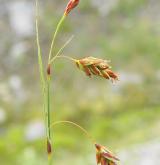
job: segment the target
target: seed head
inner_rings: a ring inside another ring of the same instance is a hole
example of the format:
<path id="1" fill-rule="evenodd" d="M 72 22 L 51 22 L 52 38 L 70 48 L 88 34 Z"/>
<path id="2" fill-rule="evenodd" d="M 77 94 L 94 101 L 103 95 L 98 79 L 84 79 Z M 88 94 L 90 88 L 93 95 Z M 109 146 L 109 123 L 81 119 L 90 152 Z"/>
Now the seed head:
<path id="1" fill-rule="evenodd" d="M 114 156 L 108 149 L 107 151 L 107 148 L 101 145 L 97 144 L 95 144 L 96 150 L 96 156 L 97 164 L 106 165 L 117 165 L 117 161 L 119 161 L 119 159 Z"/>
<path id="2" fill-rule="evenodd" d="M 67 16 L 71 11 L 73 9 L 79 4 L 79 0 L 70 0 L 67 5 L 67 6 L 65 10 L 65 15 Z"/>
<path id="3" fill-rule="evenodd" d="M 108 65 L 109 61 L 105 60 L 92 57 L 88 57 L 78 60 L 76 60 L 76 64 L 79 69 L 85 72 L 87 76 L 91 77 L 93 75 L 102 77 L 106 79 L 111 79 L 113 81 L 118 80 L 118 75 L 112 71 L 110 66 L 109 63 Z"/>

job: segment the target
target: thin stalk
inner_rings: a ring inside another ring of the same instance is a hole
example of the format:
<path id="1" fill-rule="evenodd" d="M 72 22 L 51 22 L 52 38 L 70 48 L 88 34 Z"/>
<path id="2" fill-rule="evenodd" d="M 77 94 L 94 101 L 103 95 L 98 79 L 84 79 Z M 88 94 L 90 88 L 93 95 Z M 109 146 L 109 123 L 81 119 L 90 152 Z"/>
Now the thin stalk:
<path id="1" fill-rule="evenodd" d="M 47 95 L 46 99 L 47 103 L 47 116 L 46 114 L 47 122 L 47 147 L 48 157 L 48 161 L 49 165 L 50 165 L 52 160 L 51 159 L 52 150 L 51 135 L 51 131 L 50 127 L 51 121 L 50 122 L 51 117 L 50 110 L 50 75 L 47 75 L 47 92 L 46 97 Z"/>
<path id="2" fill-rule="evenodd" d="M 54 61 L 60 54 L 64 49 L 72 40 L 74 36 L 72 35 L 65 43 L 59 50 L 55 56 L 50 60 L 50 64 L 54 62 Z"/>
<path id="3" fill-rule="evenodd" d="M 88 131 L 81 126 L 75 123 L 70 121 L 65 120 L 63 121 L 57 121 L 51 124 L 51 128 L 52 127 L 59 124 L 63 123 L 66 124 L 70 124 L 81 130 L 86 136 L 93 144 L 96 144 L 95 140 L 93 138 L 88 132 Z"/>
<path id="4" fill-rule="evenodd" d="M 51 140 L 50 140 L 51 138 L 48 133 L 50 129 L 47 129 L 51 126 L 47 124 L 51 121 L 48 121 L 48 112 L 46 110 L 46 105 L 49 106 L 47 105 L 45 100 L 47 96 L 46 93 L 46 83 L 44 73 L 44 68 L 43 64 L 42 59 L 41 49 L 39 39 L 39 29 L 38 22 L 39 24 L 38 15 L 39 15 L 38 12 L 38 0 L 34 1 L 36 2 L 36 23 L 35 21 L 36 25 L 36 38 L 38 53 L 38 62 L 39 66 L 40 78 L 42 90 L 43 96 L 43 101 L 44 99 L 43 104 L 44 111 L 46 130 L 47 140 L 47 144 L 48 160 L 48 164 L 51 165 L 51 160 L 50 156 L 51 150 Z M 49 92 L 49 89 L 48 90 Z"/>
<path id="5" fill-rule="evenodd" d="M 41 86 L 43 97 L 44 101 L 46 97 L 45 94 L 45 89 L 46 85 L 44 73 L 44 68 L 42 60 L 42 56 L 40 43 L 39 38 L 39 21 L 38 16 L 39 18 L 38 4 L 38 0 L 35 0 L 35 4 L 36 14 L 35 13 L 36 17 L 35 19 L 36 35 L 36 39 L 38 54 L 37 52 L 38 58 L 39 71 L 40 75 Z M 45 100 L 43 104 L 44 116 L 46 116 L 46 109 Z M 45 126 L 46 124 L 46 117 L 45 119 Z M 47 133 L 47 130 L 46 131 Z"/>
<path id="6" fill-rule="evenodd" d="M 79 60 L 77 60 L 71 57 L 63 55 L 60 56 L 57 56 L 57 58 L 66 58 L 67 59 L 75 62 Z"/>
<path id="7" fill-rule="evenodd" d="M 50 61 L 52 56 L 53 48 L 55 41 L 57 35 L 60 28 L 66 17 L 65 13 L 60 20 L 58 24 L 54 33 L 53 38 L 51 44 L 50 50 L 49 53 L 48 64 L 50 64 Z"/>
<path id="8" fill-rule="evenodd" d="M 47 85 L 47 117 L 48 121 L 47 119 L 48 133 L 48 138 L 50 139 L 51 138 L 50 125 L 50 80 L 48 80 Z"/>
<path id="9" fill-rule="evenodd" d="M 55 41 L 56 37 L 61 26 L 66 16 L 64 15 L 63 15 L 59 22 L 57 26 L 54 34 L 53 37 L 51 44 L 50 50 L 49 53 L 48 61 L 47 76 L 47 89 L 46 93 L 47 92 L 46 96 L 47 106 L 46 119 L 47 117 L 47 143 L 48 159 L 48 164 L 50 165 L 52 164 L 52 160 L 51 156 L 52 152 L 51 134 L 51 128 L 50 126 L 51 122 L 50 107 L 50 83 L 51 75 L 50 71 L 51 73 L 51 68 L 50 61 L 52 56 L 53 48 Z"/>
<path id="10" fill-rule="evenodd" d="M 42 59 L 41 49 L 39 39 L 39 28 L 38 21 L 39 23 L 38 18 L 38 14 L 39 16 L 38 11 L 38 0 L 34 1 L 36 2 L 36 38 L 38 53 L 38 58 L 39 68 L 41 81 L 43 89 L 44 91 L 45 85 L 44 70 Z"/>

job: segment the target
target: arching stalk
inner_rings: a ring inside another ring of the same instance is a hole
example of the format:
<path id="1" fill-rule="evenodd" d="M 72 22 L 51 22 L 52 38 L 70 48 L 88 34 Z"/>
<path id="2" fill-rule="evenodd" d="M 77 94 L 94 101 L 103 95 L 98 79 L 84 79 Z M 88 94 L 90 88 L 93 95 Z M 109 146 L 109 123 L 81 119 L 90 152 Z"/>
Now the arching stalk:
<path id="1" fill-rule="evenodd" d="M 73 126 L 74 126 L 82 131 L 90 141 L 94 144 L 96 144 L 95 140 L 94 139 L 88 132 L 88 131 L 78 124 L 75 123 L 71 121 L 63 120 L 61 121 L 57 121 L 51 124 L 51 127 L 54 127 L 55 125 L 62 124 L 69 124 Z"/>

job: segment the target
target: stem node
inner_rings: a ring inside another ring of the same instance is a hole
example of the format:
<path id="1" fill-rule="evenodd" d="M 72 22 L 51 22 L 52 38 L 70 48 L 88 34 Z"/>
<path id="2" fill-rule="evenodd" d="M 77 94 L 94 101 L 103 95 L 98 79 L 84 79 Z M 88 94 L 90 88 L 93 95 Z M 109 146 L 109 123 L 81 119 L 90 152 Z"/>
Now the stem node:
<path id="1" fill-rule="evenodd" d="M 47 139 L 47 149 L 48 157 L 50 157 L 52 152 L 52 148 L 51 143 L 49 139 Z"/>
<path id="2" fill-rule="evenodd" d="M 47 71 L 47 76 L 50 77 L 51 75 L 51 66 L 52 65 L 48 64 Z"/>

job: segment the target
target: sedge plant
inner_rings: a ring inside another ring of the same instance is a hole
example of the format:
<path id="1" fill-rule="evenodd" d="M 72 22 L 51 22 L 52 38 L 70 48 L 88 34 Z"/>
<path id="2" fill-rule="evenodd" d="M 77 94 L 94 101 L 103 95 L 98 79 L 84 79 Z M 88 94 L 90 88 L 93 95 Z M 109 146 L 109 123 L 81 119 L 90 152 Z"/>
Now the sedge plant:
<path id="1" fill-rule="evenodd" d="M 69 124 L 81 130 L 92 143 L 94 146 L 96 150 L 96 161 L 97 165 L 99 164 L 104 165 L 116 165 L 119 160 L 119 159 L 114 156 L 111 151 L 110 151 L 105 147 L 99 144 L 97 144 L 93 137 L 89 134 L 87 130 L 82 127 L 78 124 L 74 122 L 70 121 L 56 121 L 52 123 L 51 122 L 51 99 L 50 101 L 51 95 L 50 90 L 52 78 L 52 68 L 54 63 L 56 59 L 60 58 L 66 58 L 70 60 L 74 63 L 76 64 L 77 68 L 84 72 L 87 76 L 91 77 L 93 76 L 97 76 L 113 81 L 119 80 L 117 74 L 112 71 L 110 65 L 109 66 L 109 61 L 98 58 L 92 57 L 91 56 L 80 59 L 75 59 L 71 57 L 67 56 L 61 54 L 64 49 L 70 42 L 73 38 L 73 36 L 67 40 L 63 46 L 57 51 L 59 52 L 55 52 L 55 41 L 61 27 L 62 28 L 63 27 L 63 23 L 73 9 L 79 4 L 79 0 L 69 0 L 69 1 L 59 22 L 58 23 L 52 38 L 51 44 L 48 55 L 48 60 L 44 61 L 42 59 L 42 54 L 39 37 L 39 21 L 38 0 L 34 0 L 36 1 L 36 34 L 37 48 L 38 60 L 40 76 L 42 90 L 43 98 L 44 115 L 45 120 L 46 132 L 46 147 L 48 158 L 48 164 L 51 165 L 52 163 L 52 151 L 53 153 L 52 146 L 53 148 L 52 139 L 53 127 L 59 124 Z M 46 68 L 44 67 L 47 66 Z"/>

